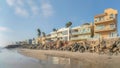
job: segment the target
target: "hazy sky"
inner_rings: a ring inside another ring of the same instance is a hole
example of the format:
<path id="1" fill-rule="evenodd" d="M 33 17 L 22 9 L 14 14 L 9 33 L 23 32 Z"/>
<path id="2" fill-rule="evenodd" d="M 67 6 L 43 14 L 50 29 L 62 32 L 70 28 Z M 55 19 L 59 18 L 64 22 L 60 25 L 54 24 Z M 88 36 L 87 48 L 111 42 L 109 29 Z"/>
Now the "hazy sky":
<path id="1" fill-rule="evenodd" d="M 36 29 L 39 28 L 43 31 L 47 33 L 47 34 L 52 31 L 53 28 L 60 28 L 65 26 L 65 22 L 66 23 L 69 21 L 73 22 L 73 25 L 71 26 L 77 26 L 82 24 L 86 22 L 93 22 L 93 19 L 96 14 L 99 14 L 104 12 L 104 9 L 109 8 L 118 9 L 116 10 L 120 11 L 120 1 L 110 0 L 0 0 L 0 46 L 3 46 L 8 43 L 12 41 L 16 41 L 23 40 L 35 37 L 37 36 L 37 32 Z M 118 22 L 119 23 L 120 17 L 120 13 L 118 16 Z M 118 23 L 118 26 L 119 28 L 120 26 Z"/>

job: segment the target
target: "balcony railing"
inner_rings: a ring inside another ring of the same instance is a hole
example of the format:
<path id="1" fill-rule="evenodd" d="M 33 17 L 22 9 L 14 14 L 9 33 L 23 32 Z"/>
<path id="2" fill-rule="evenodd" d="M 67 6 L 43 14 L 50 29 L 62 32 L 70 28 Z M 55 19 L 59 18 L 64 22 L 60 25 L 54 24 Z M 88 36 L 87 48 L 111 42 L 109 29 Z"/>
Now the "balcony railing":
<path id="1" fill-rule="evenodd" d="M 53 38 L 57 36 L 58 35 L 52 35 L 51 38 Z"/>
<path id="2" fill-rule="evenodd" d="M 95 32 L 107 31 L 116 30 L 116 27 L 111 28 L 109 27 L 107 28 L 99 29 L 95 29 Z"/>
<path id="3" fill-rule="evenodd" d="M 79 37 L 72 37 L 71 40 L 76 40 L 87 39 L 92 38 L 90 37 L 85 36 L 87 37 L 84 36 L 81 36 Z"/>
<path id="4" fill-rule="evenodd" d="M 51 36 L 45 38 L 47 38 L 47 39 L 51 38 Z"/>
<path id="5" fill-rule="evenodd" d="M 72 32 L 72 35 L 84 34 L 92 32 L 90 31 L 85 31 L 83 32 Z"/>
<path id="6" fill-rule="evenodd" d="M 64 35 L 60 34 L 59 33 L 58 37 L 62 37 Z"/>
<path id="7" fill-rule="evenodd" d="M 108 19 L 95 22 L 95 24 L 100 24 L 106 22 L 110 23 L 108 22 L 112 21 L 115 21 L 115 18 L 111 18 L 113 19 Z"/>

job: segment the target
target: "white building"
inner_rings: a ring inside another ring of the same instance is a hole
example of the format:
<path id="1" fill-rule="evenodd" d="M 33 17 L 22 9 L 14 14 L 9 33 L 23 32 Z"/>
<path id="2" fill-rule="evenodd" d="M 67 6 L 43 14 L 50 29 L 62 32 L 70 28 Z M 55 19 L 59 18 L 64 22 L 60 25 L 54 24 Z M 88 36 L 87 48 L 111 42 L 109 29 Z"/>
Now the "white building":
<path id="1" fill-rule="evenodd" d="M 64 40 L 68 41 L 72 40 L 73 41 L 83 40 L 86 39 L 91 38 L 93 32 L 92 29 L 92 23 L 85 23 L 87 24 L 83 24 L 82 26 L 79 26 L 71 28 L 63 28 L 59 29 L 56 31 L 51 32 L 49 35 L 50 36 L 45 37 L 48 39 L 55 40 L 53 41 L 57 40 L 58 37 L 60 40 Z"/>
<path id="2" fill-rule="evenodd" d="M 70 39 L 70 28 L 62 28 L 60 29 L 59 29 L 56 31 L 51 32 L 50 34 L 51 36 L 50 35 L 51 39 L 52 40 L 57 40 L 58 37 L 60 40 L 65 40 L 69 41 Z"/>

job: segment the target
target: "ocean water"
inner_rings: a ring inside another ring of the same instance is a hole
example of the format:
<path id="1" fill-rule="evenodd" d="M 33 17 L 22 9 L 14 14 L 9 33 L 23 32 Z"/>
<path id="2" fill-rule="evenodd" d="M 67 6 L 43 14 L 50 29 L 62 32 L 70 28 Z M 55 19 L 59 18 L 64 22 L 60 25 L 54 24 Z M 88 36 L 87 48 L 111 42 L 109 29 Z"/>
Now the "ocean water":
<path id="1" fill-rule="evenodd" d="M 76 61 L 74 62 L 75 61 L 69 58 L 55 57 L 47 56 L 49 57 L 45 60 L 40 60 L 29 57 L 22 55 L 15 49 L 10 50 L 6 49 L 0 49 L 0 68 L 80 68 L 80 64 L 77 62 L 76 64 Z"/>
<path id="2" fill-rule="evenodd" d="M 17 50 L 10 50 L 4 49 L 0 49 L 0 68 L 42 68 L 39 62 L 39 60 L 28 57 L 22 55 L 17 52 Z"/>
<path id="3" fill-rule="evenodd" d="M 19 53 L 17 49 L 7 50 L 9 49 L 0 49 L 0 68 L 120 68 L 119 61 L 113 61 L 112 59 L 106 58 L 107 61 L 106 62 L 90 61 L 90 59 L 86 59 L 88 58 L 80 60 L 71 58 L 67 58 L 63 57 L 65 58 L 61 57 L 53 56 L 46 55 L 47 58 L 43 60 L 43 59 L 40 60 L 33 58 L 25 56 Z M 119 58 L 119 57 L 117 58 L 115 58 L 119 60 Z M 99 57 L 98 59 L 100 59 Z"/>
<path id="4" fill-rule="evenodd" d="M 96 62 L 98 61 L 93 62 L 95 61 L 89 61 L 89 58 L 87 61 L 87 58 L 85 59 L 80 60 L 71 58 L 60 57 L 56 56 L 45 55 L 47 58 L 43 60 L 43 59 L 40 60 L 33 58 L 25 56 L 19 53 L 17 49 L 10 49 L 12 50 L 6 49 L 0 49 L 0 68 L 120 68 L 120 66 L 118 62 L 112 63 L 111 62 L 114 62 L 110 59 L 106 60 L 109 61 L 110 61 L 110 63 L 105 63 L 107 64 Z"/>

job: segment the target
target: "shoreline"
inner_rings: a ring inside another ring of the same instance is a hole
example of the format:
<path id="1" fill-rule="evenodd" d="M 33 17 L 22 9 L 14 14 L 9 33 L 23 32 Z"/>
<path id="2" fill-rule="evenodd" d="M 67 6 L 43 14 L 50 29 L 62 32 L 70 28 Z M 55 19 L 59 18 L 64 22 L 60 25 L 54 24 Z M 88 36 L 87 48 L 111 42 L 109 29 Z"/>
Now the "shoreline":
<path id="1" fill-rule="evenodd" d="M 26 49 L 19 49 L 19 53 L 24 54 L 22 55 L 30 57 L 40 60 L 47 60 L 49 56 L 56 57 L 60 57 L 73 59 L 77 61 L 78 62 L 79 61 L 84 65 L 82 66 L 86 66 L 86 63 L 88 67 L 92 65 L 93 67 L 100 68 L 104 68 L 102 67 L 107 68 L 119 68 L 120 66 L 119 62 L 120 64 L 120 55 L 116 56 L 101 55 L 93 53 L 84 53 L 74 52 L 62 51 L 48 50 L 40 50 Z M 92 68 L 91 66 L 90 68 Z"/>
<path id="2" fill-rule="evenodd" d="M 79 60 L 85 58 L 93 59 L 97 58 L 95 59 L 101 59 L 99 58 L 104 59 L 109 59 L 116 58 L 120 58 L 120 55 L 114 56 L 116 55 L 111 56 L 107 55 L 101 55 L 94 53 L 83 53 L 75 52 L 63 51 L 49 50 L 41 50 L 27 49 L 19 49 L 19 53 L 23 54 L 23 55 L 35 58 L 40 59 L 44 57 L 42 56 L 46 57 L 44 56 L 50 56 L 63 57 L 67 58 L 78 59 Z"/>

